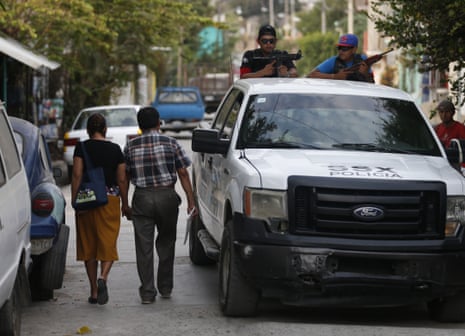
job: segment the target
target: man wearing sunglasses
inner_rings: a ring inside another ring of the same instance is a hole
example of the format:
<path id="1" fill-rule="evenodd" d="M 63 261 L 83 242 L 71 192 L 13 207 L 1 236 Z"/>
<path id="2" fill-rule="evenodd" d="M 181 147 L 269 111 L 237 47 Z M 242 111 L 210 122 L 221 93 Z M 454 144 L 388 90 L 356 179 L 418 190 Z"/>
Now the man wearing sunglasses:
<path id="1" fill-rule="evenodd" d="M 337 46 L 338 55 L 330 57 L 321 63 L 307 75 L 307 77 L 314 78 L 332 79 L 341 80 L 352 80 L 357 81 L 374 82 L 372 72 L 369 66 L 364 61 L 367 57 L 364 55 L 357 53 L 358 39 L 356 35 L 352 34 L 345 34 L 340 37 Z M 355 64 L 360 64 L 357 70 L 346 70 Z"/>
<path id="2" fill-rule="evenodd" d="M 275 50 L 277 41 L 275 29 L 270 25 L 264 25 L 259 30 L 257 41 L 260 48 L 253 50 L 249 50 L 244 53 L 240 70 L 240 78 L 281 77 L 297 77 L 297 71 L 293 61 L 284 59 L 278 69 L 275 60 L 270 60 L 265 58 L 278 55 L 287 55 L 286 51 Z"/>

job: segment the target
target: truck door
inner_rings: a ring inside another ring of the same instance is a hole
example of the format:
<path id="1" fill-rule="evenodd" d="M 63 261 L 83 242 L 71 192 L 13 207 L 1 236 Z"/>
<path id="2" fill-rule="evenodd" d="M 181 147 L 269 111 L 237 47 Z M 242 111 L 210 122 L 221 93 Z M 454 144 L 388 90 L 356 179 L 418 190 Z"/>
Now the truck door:
<path id="1" fill-rule="evenodd" d="M 223 214 L 225 199 L 225 190 L 230 178 L 228 171 L 224 166 L 226 160 L 224 156 L 220 154 L 211 154 L 205 153 L 203 158 L 202 165 L 201 184 L 206 187 L 199 196 L 202 200 L 203 205 L 207 208 L 206 216 L 210 217 L 204 222 L 215 239 L 220 239 L 222 234 Z M 230 93 L 221 107 L 216 118 L 213 123 L 212 128 L 217 129 L 220 133 L 220 137 L 224 139 L 231 139 L 233 131 L 244 96 L 242 92 L 237 89 L 233 89 Z M 231 143 L 231 147 L 236 146 Z"/>

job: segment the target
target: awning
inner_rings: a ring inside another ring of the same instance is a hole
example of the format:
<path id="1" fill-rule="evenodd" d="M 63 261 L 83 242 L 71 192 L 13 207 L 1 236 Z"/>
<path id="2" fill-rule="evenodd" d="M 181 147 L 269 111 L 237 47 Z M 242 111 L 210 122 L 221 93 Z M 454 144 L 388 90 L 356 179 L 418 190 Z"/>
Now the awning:
<path id="1" fill-rule="evenodd" d="M 0 36 L 0 53 L 3 53 L 16 60 L 38 71 L 42 67 L 44 67 L 53 70 L 59 67 L 60 64 L 50 60 L 43 56 L 37 54 L 31 51 L 18 42 L 12 39 Z"/>

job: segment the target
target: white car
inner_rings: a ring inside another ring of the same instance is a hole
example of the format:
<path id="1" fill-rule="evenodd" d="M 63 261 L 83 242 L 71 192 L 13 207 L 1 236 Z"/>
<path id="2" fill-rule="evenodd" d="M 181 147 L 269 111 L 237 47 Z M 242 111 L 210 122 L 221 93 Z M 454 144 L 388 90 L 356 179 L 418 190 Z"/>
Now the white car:
<path id="1" fill-rule="evenodd" d="M 349 81 L 311 79 L 263 78 L 236 81 L 224 98 L 211 125 L 206 123 L 192 132 L 193 184 L 199 214 L 189 227 L 189 254 L 194 265 L 219 261 L 219 302 L 224 315 L 245 316 L 256 314 L 260 298 L 274 298 L 288 305 L 354 307 L 391 306 L 426 303 L 432 318 L 445 322 L 465 322 L 465 179 L 458 170 L 461 143 L 447 151 L 443 148 L 432 127 L 412 97 L 400 90 L 380 85 Z"/>
<path id="2" fill-rule="evenodd" d="M 140 105 L 110 105 L 106 106 L 100 106 L 88 108 L 81 110 L 74 121 L 69 131 L 64 134 L 64 160 L 68 166 L 68 171 L 71 175 L 73 162 L 73 157 L 75 146 L 78 141 L 83 141 L 89 138 L 86 129 L 88 117 L 95 113 L 100 113 L 105 117 L 107 124 L 107 131 L 106 138 L 110 141 L 119 144 L 122 150 L 126 144 L 127 140 L 132 137 L 137 136 L 140 132 L 137 121 L 137 114 L 141 107 Z"/>
<path id="3" fill-rule="evenodd" d="M 13 135 L 12 129 L 5 110 L 0 101 L 0 132 L 1 136 L 0 143 L 0 294 L 0 335 L 20 335 L 21 325 L 21 307 L 30 297 L 28 275 L 31 265 L 31 244 L 30 240 L 31 218 L 31 203 L 30 194 L 26 172 Z"/>

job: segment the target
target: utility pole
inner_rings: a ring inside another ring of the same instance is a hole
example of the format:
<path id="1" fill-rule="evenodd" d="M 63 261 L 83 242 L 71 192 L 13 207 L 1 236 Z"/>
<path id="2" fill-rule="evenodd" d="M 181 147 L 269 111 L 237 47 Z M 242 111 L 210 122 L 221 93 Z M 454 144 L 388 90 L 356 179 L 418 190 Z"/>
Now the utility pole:
<path id="1" fill-rule="evenodd" d="M 354 5 L 353 0 L 348 0 L 348 33 L 354 34 Z"/>
<path id="2" fill-rule="evenodd" d="M 180 35 L 179 40 L 179 44 L 177 54 L 177 81 L 176 85 L 178 86 L 182 86 L 182 67 L 183 65 L 182 60 L 182 56 L 183 36 L 183 27 L 180 27 L 179 31 Z"/>
<path id="3" fill-rule="evenodd" d="M 323 0 L 321 2 L 321 33 L 324 34 L 326 33 L 326 25 L 327 27 L 326 20 L 326 2 L 327 1 Z"/>
<path id="4" fill-rule="evenodd" d="M 274 0 L 269 0 L 269 24 L 273 26 L 274 26 Z"/>

